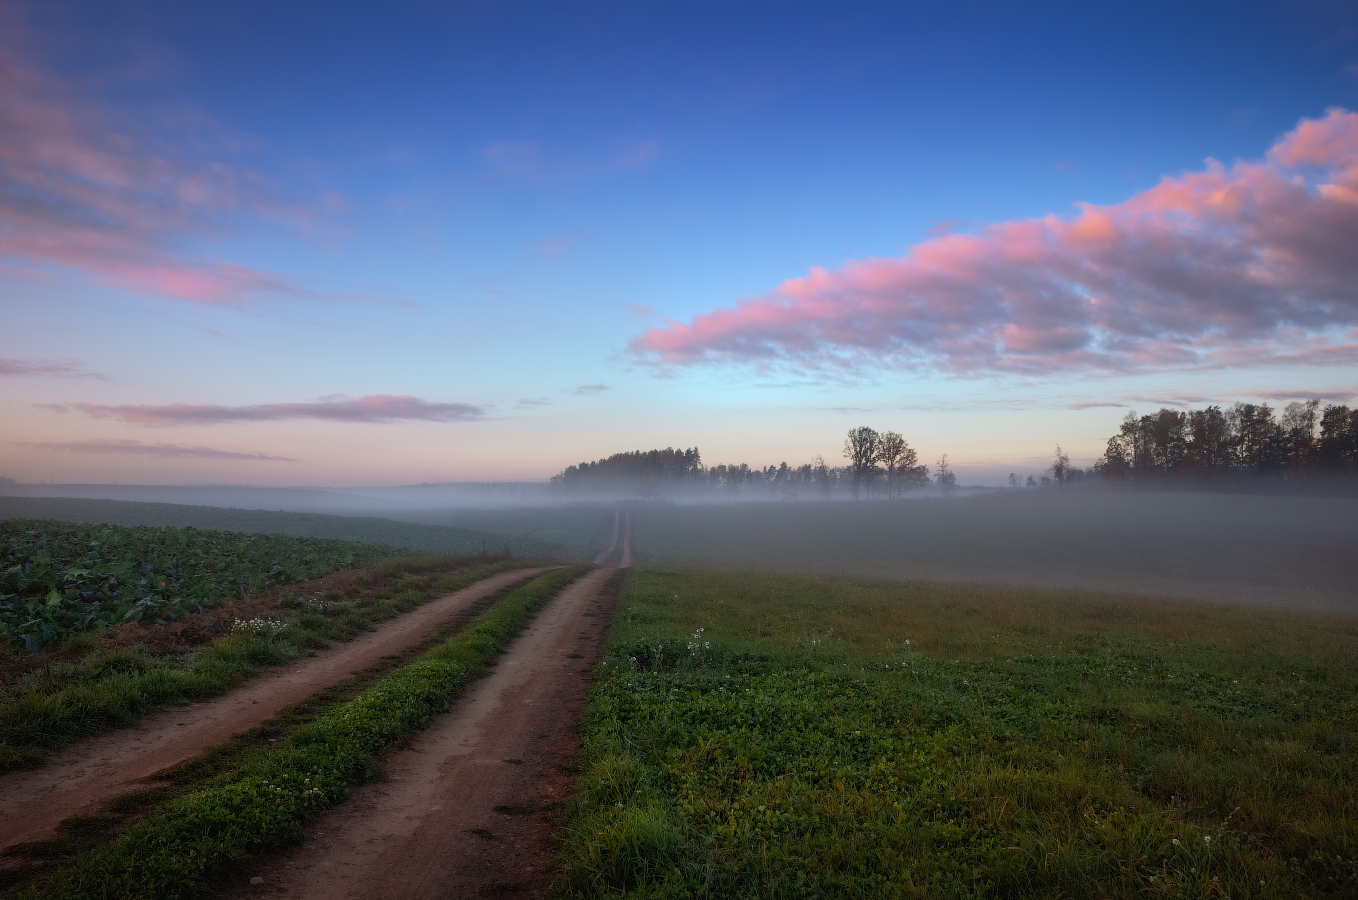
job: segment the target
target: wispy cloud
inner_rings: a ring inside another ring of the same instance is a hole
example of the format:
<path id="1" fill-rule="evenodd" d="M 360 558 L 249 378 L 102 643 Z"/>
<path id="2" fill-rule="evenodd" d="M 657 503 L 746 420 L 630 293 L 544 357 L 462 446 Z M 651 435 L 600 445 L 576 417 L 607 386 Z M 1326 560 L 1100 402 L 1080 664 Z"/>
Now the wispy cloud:
<path id="1" fill-rule="evenodd" d="M 1358 397 L 1358 387 L 1351 388 L 1328 390 L 1273 390 L 1254 392 L 1248 392 L 1245 396 L 1255 397 L 1261 399 L 1278 401 L 1303 400 L 1316 399 L 1342 403 Z"/>
<path id="2" fill-rule="evenodd" d="M 641 169 L 649 166 L 660 156 L 662 145 L 656 140 L 619 139 L 581 154 L 569 155 L 557 148 L 547 149 L 534 140 L 506 140 L 493 142 L 479 148 L 485 174 L 494 177 L 545 180 L 555 180 L 590 177 L 616 171 Z"/>
<path id="3" fill-rule="evenodd" d="M 286 201 L 256 173 L 221 160 L 230 154 L 225 146 L 217 159 L 194 159 L 137 129 L 134 117 L 118 118 L 106 108 L 87 101 L 27 57 L 25 36 L 14 9 L 0 9 L 0 208 L 0 257 L 17 269 L 74 271 L 102 284 L 203 304 L 228 304 L 263 294 L 311 296 L 275 275 L 222 260 L 194 257 L 183 249 L 185 241 L 230 232 L 253 220 L 300 223 L 315 217 L 300 205 Z"/>
<path id="4" fill-rule="evenodd" d="M 107 377 L 101 374 L 89 371 L 78 360 L 26 359 L 0 358 L 0 376 L 28 376 L 51 377 L 84 378 L 108 381 Z"/>
<path id="5" fill-rule="evenodd" d="M 164 443 L 148 443 L 132 440 L 110 440 L 93 439 L 81 441 L 61 442 L 20 442 L 20 446 L 54 451 L 104 455 L 133 455 L 160 458 L 183 458 L 272 462 L 295 462 L 293 458 L 256 453 L 246 453 L 199 446 L 187 446 Z"/>
<path id="6" fill-rule="evenodd" d="M 287 403 L 238 406 L 177 404 L 165 405 L 109 405 L 78 403 L 64 405 L 42 404 L 53 411 L 77 411 L 93 418 L 117 420 L 132 424 L 155 426 L 208 425 L 227 423 L 311 419 L 355 423 L 380 423 L 415 420 L 439 422 L 470 421 L 484 418 L 484 408 L 472 404 L 432 402 L 406 395 L 371 395 L 358 398 L 336 398 L 313 402 Z"/>
<path id="7" fill-rule="evenodd" d="M 1112 207 L 1084 204 L 1075 218 L 1048 217 L 999 223 L 972 235 L 951 234 L 915 245 L 903 258 L 853 261 L 836 271 L 820 269 L 732 307 L 647 329 L 631 341 L 633 352 L 661 367 L 733 362 L 766 368 L 844 370 L 883 364 L 969 375 L 992 373 L 1114 372 L 1269 364 L 1348 365 L 1358 360 L 1358 341 L 1345 331 L 1358 321 L 1358 114 L 1335 108 L 1319 119 L 1305 119 L 1276 142 L 1263 160 L 1225 165 L 1209 159 L 1203 170 L 1171 178 Z"/>
<path id="8" fill-rule="evenodd" d="M 552 403 L 547 397 L 540 397 L 538 398 L 525 398 L 521 399 L 515 404 L 517 408 L 538 408 L 552 405 Z"/>
<path id="9" fill-rule="evenodd" d="M 611 386 L 604 384 L 588 384 L 575 387 L 568 392 L 574 395 L 589 395 L 598 393 L 609 390 Z"/>

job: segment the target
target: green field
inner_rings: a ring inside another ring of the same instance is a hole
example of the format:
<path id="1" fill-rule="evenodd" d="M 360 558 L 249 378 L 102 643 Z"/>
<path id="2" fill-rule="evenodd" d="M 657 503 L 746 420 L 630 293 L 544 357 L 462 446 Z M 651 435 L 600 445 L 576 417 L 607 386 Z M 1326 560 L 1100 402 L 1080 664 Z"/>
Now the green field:
<path id="1" fill-rule="evenodd" d="M 225 617 L 208 627 L 202 641 L 173 642 L 169 647 L 102 645 L 86 634 L 53 657 L 44 660 L 22 653 L 13 663 L 0 694 L 0 772 L 41 763 L 51 751 L 86 736 L 129 724 L 156 708 L 215 696 L 250 677 L 264 666 L 282 664 L 318 650 L 331 641 L 348 639 L 363 629 L 494 574 L 524 565 L 512 557 L 392 556 L 365 572 L 360 584 L 345 591 L 330 590 L 323 596 L 301 596 L 280 588 L 269 607 L 244 620 Z"/>
<path id="2" fill-rule="evenodd" d="M 574 897 L 1232 897 L 1353 897 L 1358 893 L 1358 620 L 1348 617 L 1032 588 L 744 573 L 656 564 L 632 570 L 586 716 L 580 792 L 566 819 L 559 891 Z"/>
<path id="3" fill-rule="evenodd" d="M 829 575 L 868 576 L 1059 587 L 1233 603 L 1358 612 L 1358 498 L 1342 498 L 1087 490 L 1074 489 L 991 492 L 971 497 L 910 499 L 896 502 L 801 502 L 679 506 L 641 503 L 633 506 L 636 551 L 640 560 Z"/>
<path id="4" fill-rule="evenodd" d="M 54 519 L 71 522 L 102 523 L 128 526 L 169 526 L 352 541 L 388 545 L 422 552 L 470 554 L 483 551 L 497 553 L 506 549 L 518 556 L 534 556 L 551 550 L 551 543 L 526 534 L 488 531 L 480 528 L 425 524 L 368 516 L 349 516 L 100 499 L 0 496 L 0 518 Z"/>
<path id="5" fill-rule="evenodd" d="M 0 519 L 0 643 L 21 643 L 30 651 L 80 632 L 142 620 L 163 624 L 229 600 L 243 598 L 270 585 L 303 581 L 349 566 L 368 565 L 398 553 L 395 548 L 349 541 L 213 531 L 184 528 L 74 524 L 51 520 Z"/>

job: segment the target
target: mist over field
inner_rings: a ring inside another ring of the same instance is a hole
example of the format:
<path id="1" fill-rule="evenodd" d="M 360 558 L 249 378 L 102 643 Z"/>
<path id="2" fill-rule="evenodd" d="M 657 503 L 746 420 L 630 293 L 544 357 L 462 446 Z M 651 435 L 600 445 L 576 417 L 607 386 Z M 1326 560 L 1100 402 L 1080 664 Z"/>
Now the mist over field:
<path id="1" fill-rule="evenodd" d="M 363 535 L 412 546 L 438 541 L 520 547 L 583 561 L 608 540 L 614 508 L 630 510 L 638 559 L 770 571 L 1042 586 L 1291 608 L 1358 613 L 1358 497 L 1112 490 L 1093 484 L 1065 489 L 957 492 L 949 497 L 921 492 L 906 500 L 763 500 L 757 495 L 738 502 L 669 502 L 553 494 L 545 485 L 411 487 L 357 492 L 237 487 L 7 486 L 0 498 L 0 515 L 142 524 L 176 524 L 326 537 Z M 456 527 L 459 538 L 408 530 L 422 526 Z M 105 498 L 81 505 L 74 497 Z"/>
<path id="2" fill-rule="evenodd" d="M 794 572 L 1020 584 L 1144 594 L 1232 603 L 1358 612 L 1358 503 L 1352 498 L 1277 497 L 1238 495 L 1046 490 L 884 503 L 776 504 L 637 508 L 633 515 L 640 558 Z"/>

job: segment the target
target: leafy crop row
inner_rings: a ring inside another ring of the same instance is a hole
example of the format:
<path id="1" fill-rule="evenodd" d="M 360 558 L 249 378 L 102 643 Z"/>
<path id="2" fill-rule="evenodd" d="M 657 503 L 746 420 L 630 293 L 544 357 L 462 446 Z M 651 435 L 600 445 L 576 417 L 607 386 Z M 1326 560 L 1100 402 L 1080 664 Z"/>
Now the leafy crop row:
<path id="1" fill-rule="evenodd" d="M 344 567 L 369 564 L 396 552 L 391 548 L 353 542 L 174 528 L 76 524 L 45 520 L 0 520 L 0 640 L 34 649 L 68 634 L 133 621 L 166 622 L 234 597 L 243 597 L 269 585 L 307 580 Z"/>
<path id="2" fill-rule="evenodd" d="M 295 842 L 304 823 L 347 796 L 348 787 L 376 776 L 375 755 L 413 730 L 427 727 L 461 689 L 483 672 L 500 650 L 518 633 L 534 611 L 581 574 L 581 568 L 553 570 L 510 593 L 475 620 L 470 627 L 429 651 L 419 661 L 388 674 L 357 697 L 293 732 L 278 748 L 253 758 L 212 786 L 170 802 L 155 816 L 131 827 L 106 847 L 87 853 L 46 883 L 21 895 L 26 898 L 165 898 L 194 896 L 212 879 L 256 853 Z"/>
<path id="3" fill-rule="evenodd" d="M 0 772 L 37 764 L 51 751 L 83 737 L 129 724 L 158 707 L 217 695 L 255 673 L 260 666 L 286 663 L 333 640 L 346 638 L 373 623 L 384 620 L 500 572 L 520 567 L 518 560 L 477 557 L 394 557 L 382 563 L 372 585 L 345 593 L 333 590 L 322 597 L 282 597 L 280 607 L 267 617 L 243 621 L 195 653 L 158 657 L 142 648 L 114 648 L 92 652 L 75 663 L 60 661 L 31 672 L 0 700 Z"/>

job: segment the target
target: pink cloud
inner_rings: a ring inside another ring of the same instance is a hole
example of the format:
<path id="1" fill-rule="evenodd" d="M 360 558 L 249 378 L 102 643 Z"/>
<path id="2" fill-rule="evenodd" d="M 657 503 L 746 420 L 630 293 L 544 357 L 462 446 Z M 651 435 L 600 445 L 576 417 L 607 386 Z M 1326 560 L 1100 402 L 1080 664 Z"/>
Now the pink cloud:
<path id="1" fill-rule="evenodd" d="M 478 420 L 486 415 L 482 408 L 471 404 L 433 402 L 406 395 L 372 395 L 358 398 L 338 398 L 312 402 L 268 404 L 241 406 L 176 404 L 166 405 L 110 405 L 75 403 L 66 406 L 47 404 L 41 406 L 59 412 L 75 410 L 93 418 L 120 420 L 127 423 L 152 426 L 207 425 L 236 422 L 273 421 L 295 419 L 314 419 L 356 423 L 379 423 L 406 420 L 419 420 L 441 422 Z"/>
<path id="2" fill-rule="evenodd" d="M 642 358 L 661 365 L 749 362 L 761 367 L 849 367 L 875 361 L 967 375 L 991 372 L 1125 371 L 1262 364 L 1350 364 L 1358 358 L 1358 344 L 1342 331 L 1358 322 L 1358 114 L 1333 108 L 1322 119 L 1305 119 L 1275 144 L 1264 160 L 1224 165 L 1209 159 L 1203 170 L 1161 180 L 1160 184 L 1115 206 L 1082 205 L 1074 218 L 1048 217 L 999 223 L 973 235 L 951 234 L 917 244 L 903 258 L 855 260 L 834 271 L 818 268 L 738 305 L 644 330 L 630 345 Z"/>
<path id="3" fill-rule="evenodd" d="M 77 360 L 26 359 L 0 358 L 0 376 L 28 376 L 89 378 L 105 381 L 109 380 L 103 375 L 89 371 Z"/>
<path id="4" fill-rule="evenodd" d="M 65 85 L 24 58 L 24 38 L 13 11 L 0 9 L 0 210 L 0 259 L 10 263 L 5 272 L 28 270 L 35 279 L 51 269 L 77 272 L 97 283 L 196 303 L 223 304 L 242 301 L 263 293 L 301 294 L 273 275 L 220 261 L 195 259 L 183 243 L 231 231 L 243 223 L 263 219 L 301 223 L 311 218 L 301 207 L 281 201 L 256 173 L 218 161 L 184 159 L 104 109 L 73 94 Z"/>
<path id="5" fill-rule="evenodd" d="M 139 455 L 157 458 L 189 458 L 252 461 L 297 461 L 292 458 L 256 453 L 230 451 L 200 446 L 187 446 L 164 443 L 151 444 L 132 440 L 112 440 L 92 439 L 83 441 L 61 442 L 22 442 L 21 446 L 54 451 L 106 455 Z"/>

